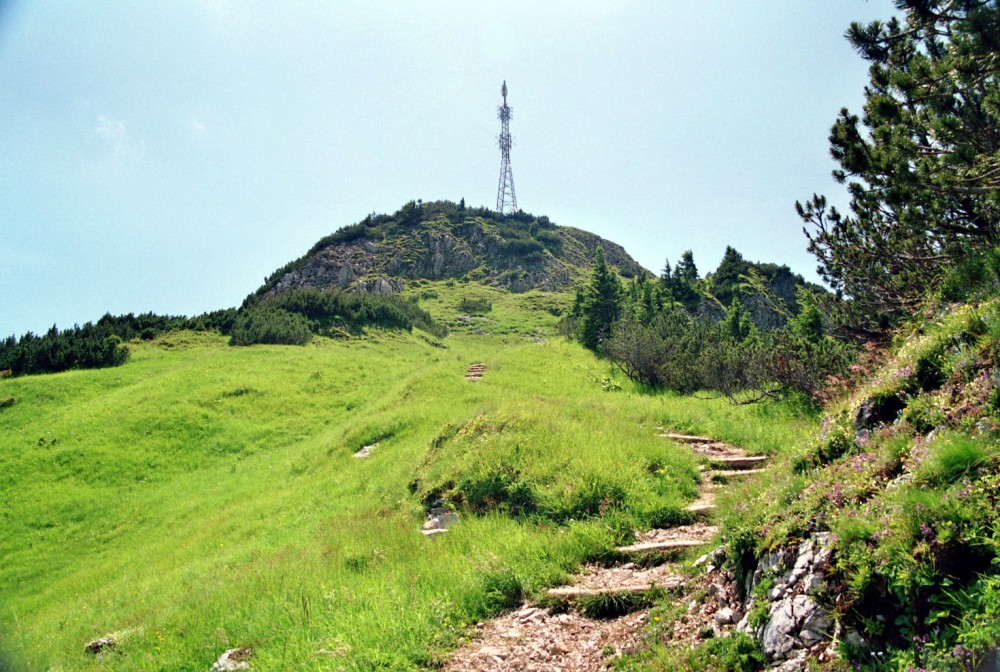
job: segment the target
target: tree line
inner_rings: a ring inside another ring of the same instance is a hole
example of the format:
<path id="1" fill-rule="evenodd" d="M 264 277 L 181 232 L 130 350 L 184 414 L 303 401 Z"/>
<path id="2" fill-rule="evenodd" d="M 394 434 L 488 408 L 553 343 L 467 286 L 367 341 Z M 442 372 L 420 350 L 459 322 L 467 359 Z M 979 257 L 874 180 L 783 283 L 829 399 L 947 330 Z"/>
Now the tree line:
<path id="1" fill-rule="evenodd" d="M 250 296 L 241 307 L 214 311 L 194 317 L 157 315 L 152 313 L 103 316 L 96 324 L 90 322 L 62 330 L 55 326 L 40 336 L 30 332 L 18 337 L 12 336 L 0 341 L 0 372 L 4 377 L 79 369 L 111 367 L 123 364 L 129 360 L 128 341 L 136 339 L 151 340 L 168 333 L 183 330 L 212 331 L 229 336 L 231 345 L 277 344 L 300 345 L 307 343 L 316 335 L 349 337 L 363 334 L 366 327 L 411 331 L 415 326 L 439 337 L 447 335 L 447 328 L 435 322 L 429 313 L 419 307 L 416 300 L 399 296 L 337 290 L 295 289 L 270 297 Z"/>
<path id="2" fill-rule="evenodd" d="M 797 394 L 818 401 L 848 370 L 852 347 L 829 334 L 818 298 L 822 291 L 798 278 L 791 296 L 780 278 L 793 275 L 785 267 L 747 262 L 730 246 L 718 271 L 702 280 L 689 250 L 673 268 L 668 262 L 660 278 L 654 279 L 641 275 L 624 284 L 598 249 L 590 280 L 578 290 L 572 311 L 563 323 L 563 330 L 589 348 L 607 355 L 629 378 L 646 385 L 682 392 L 713 391 L 739 403 Z"/>

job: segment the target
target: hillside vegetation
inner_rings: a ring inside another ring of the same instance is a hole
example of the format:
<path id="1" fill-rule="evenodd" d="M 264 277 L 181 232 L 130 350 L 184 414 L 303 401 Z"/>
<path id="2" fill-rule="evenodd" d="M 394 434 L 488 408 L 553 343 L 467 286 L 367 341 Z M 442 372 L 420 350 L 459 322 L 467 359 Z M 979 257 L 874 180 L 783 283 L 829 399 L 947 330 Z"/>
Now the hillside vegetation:
<path id="1" fill-rule="evenodd" d="M 532 292 L 514 295 L 485 286 L 439 283 L 413 288 L 425 307 L 453 331 L 444 342 L 424 331 L 370 331 L 364 340 L 316 336 L 304 347 L 274 346 L 230 347 L 218 333 L 183 331 L 127 343 L 132 359 L 123 367 L 0 380 L 0 514 L 4 531 L 0 538 L 0 647 L 9 669 L 206 670 L 224 649 L 252 646 L 255 669 L 419 669 L 434 665 L 454 644 L 463 627 L 563 579 L 584 560 L 601 556 L 643 524 L 682 516 L 681 509 L 694 495 L 697 472 L 691 455 L 654 436 L 659 424 L 708 431 L 768 452 L 787 442 L 799 416 L 779 407 L 739 409 L 667 395 L 648 395 L 581 347 L 554 336 L 556 315 L 572 297 Z M 429 500 L 441 496 L 460 511 L 461 521 L 444 537 L 428 538 L 419 534 Z M 119 645 L 99 657 L 83 651 L 88 640 L 114 634 Z M 462 375 L 473 361 L 487 364 L 484 379 L 470 384 Z M 514 507 L 511 492 L 525 493 L 532 506 Z M 376 446 L 365 460 L 351 455 L 371 444 Z M 458 311 L 472 302 L 480 314 Z"/>
<path id="2" fill-rule="evenodd" d="M 524 211 L 505 216 L 483 208 L 471 208 L 448 201 L 410 202 L 391 215 L 373 213 L 358 223 L 344 227 L 317 242 L 304 256 L 286 265 L 267 278 L 257 295 L 274 295 L 294 288 L 351 289 L 387 294 L 396 293 L 421 280 L 451 280 L 472 281 L 520 292 L 532 289 L 562 291 L 571 289 L 589 270 L 597 247 L 604 247 L 610 263 L 625 277 L 648 273 L 617 244 L 581 230 L 552 223 L 546 216 L 536 217 Z"/>

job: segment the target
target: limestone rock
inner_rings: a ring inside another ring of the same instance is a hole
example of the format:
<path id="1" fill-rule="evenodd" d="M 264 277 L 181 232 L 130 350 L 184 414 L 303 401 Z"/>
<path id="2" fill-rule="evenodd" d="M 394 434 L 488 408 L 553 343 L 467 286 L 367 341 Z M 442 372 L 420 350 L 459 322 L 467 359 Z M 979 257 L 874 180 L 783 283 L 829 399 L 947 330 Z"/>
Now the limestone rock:
<path id="1" fill-rule="evenodd" d="M 426 522 L 424 523 L 421 531 L 426 536 L 431 536 L 445 532 L 459 520 L 459 515 L 451 511 L 440 511 L 438 512 L 433 512 Z"/>
<path id="2" fill-rule="evenodd" d="M 250 669 L 250 665 L 247 661 L 253 654 L 253 649 L 249 647 L 241 647 L 227 650 L 220 656 L 210 669 L 210 672 L 233 672 Z"/>
<path id="3" fill-rule="evenodd" d="M 833 625 L 833 617 L 810 596 L 798 594 L 787 597 L 773 604 L 769 613 L 770 617 L 761 634 L 761 643 L 763 651 L 768 658 L 776 660 L 784 660 L 793 649 L 816 644 L 831 632 Z"/>

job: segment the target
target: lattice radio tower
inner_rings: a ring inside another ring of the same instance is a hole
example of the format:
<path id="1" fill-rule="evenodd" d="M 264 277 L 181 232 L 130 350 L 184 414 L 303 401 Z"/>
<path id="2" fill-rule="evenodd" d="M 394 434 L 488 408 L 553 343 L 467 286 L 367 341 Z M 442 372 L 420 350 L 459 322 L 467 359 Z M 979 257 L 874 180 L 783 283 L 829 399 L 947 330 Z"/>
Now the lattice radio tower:
<path id="1" fill-rule="evenodd" d="M 512 142 L 509 127 L 509 123 L 512 116 L 512 110 L 507 104 L 506 98 L 507 94 L 507 86 L 504 80 L 501 91 L 504 100 L 502 106 L 498 106 L 498 118 L 501 122 L 501 133 L 498 140 L 501 153 L 501 166 L 497 199 L 497 213 L 504 214 L 507 209 L 514 213 L 518 212 L 510 156 L 510 150 Z"/>

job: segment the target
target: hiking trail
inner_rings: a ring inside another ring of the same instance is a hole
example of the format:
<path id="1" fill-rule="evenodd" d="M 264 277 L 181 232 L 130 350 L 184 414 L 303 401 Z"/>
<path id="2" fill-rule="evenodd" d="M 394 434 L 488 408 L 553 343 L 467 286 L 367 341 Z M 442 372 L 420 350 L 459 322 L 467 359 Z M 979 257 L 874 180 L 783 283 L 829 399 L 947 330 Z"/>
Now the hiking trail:
<path id="1" fill-rule="evenodd" d="M 713 540 L 719 529 L 712 524 L 717 489 L 734 480 L 762 472 L 767 456 L 751 456 L 740 448 L 706 437 L 670 433 L 660 429 L 660 437 L 687 445 L 695 452 L 707 458 L 709 468 L 703 474 L 699 497 L 685 508 L 695 519 L 695 523 L 635 533 L 635 542 L 615 549 L 621 561 L 613 566 L 587 565 L 566 585 L 550 589 L 538 604 L 526 604 L 517 610 L 476 625 L 472 640 L 454 652 L 442 669 L 446 672 L 558 672 L 607 670 L 612 659 L 639 647 L 648 617 L 647 605 L 658 592 L 681 592 L 690 581 L 670 559 L 686 549 L 706 545 Z M 732 610 L 724 607 L 702 615 L 702 623 L 693 627 L 732 625 Z M 603 607 L 612 611 L 631 612 L 614 618 L 598 618 L 587 614 Z M 708 564 L 707 574 L 716 571 L 708 554 L 695 564 Z M 720 604 L 728 599 L 717 589 Z"/>

